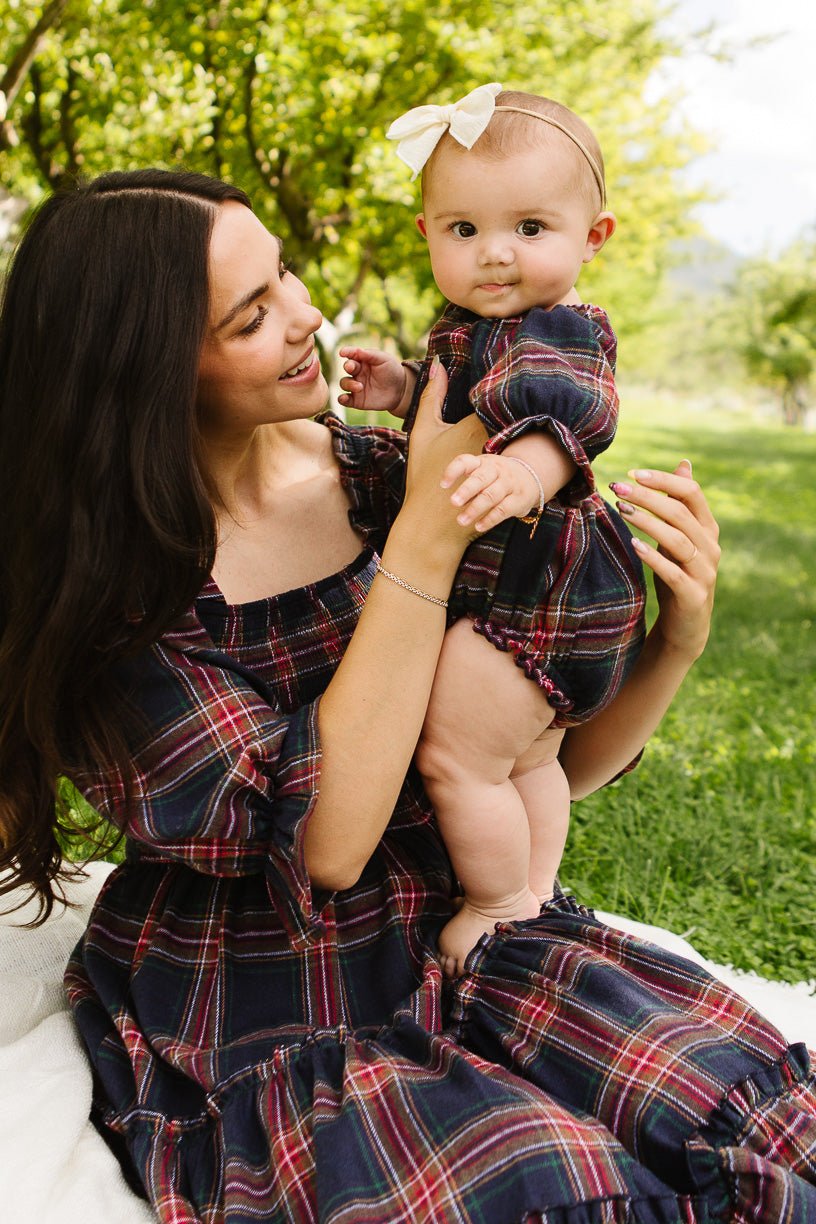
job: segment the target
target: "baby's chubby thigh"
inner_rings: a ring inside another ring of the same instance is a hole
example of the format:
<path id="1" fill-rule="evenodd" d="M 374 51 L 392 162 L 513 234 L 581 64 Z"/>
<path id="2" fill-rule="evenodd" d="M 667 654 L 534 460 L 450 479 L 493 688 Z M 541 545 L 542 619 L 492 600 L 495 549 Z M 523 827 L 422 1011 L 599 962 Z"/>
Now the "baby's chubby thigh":
<path id="1" fill-rule="evenodd" d="M 549 728 L 555 713 L 541 688 L 525 676 L 509 652 L 502 652 L 475 631 L 470 620 L 463 617 L 448 630 L 444 639 L 416 756 L 416 765 L 426 779 L 455 783 L 458 778 L 470 777 L 497 784 L 515 774 L 555 759 L 563 732 Z"/>

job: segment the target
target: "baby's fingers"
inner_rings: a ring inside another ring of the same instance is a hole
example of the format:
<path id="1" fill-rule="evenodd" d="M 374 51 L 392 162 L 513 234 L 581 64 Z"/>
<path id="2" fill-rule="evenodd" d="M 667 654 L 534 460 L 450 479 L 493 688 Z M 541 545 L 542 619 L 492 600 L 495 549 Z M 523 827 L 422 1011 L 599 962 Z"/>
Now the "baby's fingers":
<path id="1" fill-rule="evenodd" d="M 370 357 L 370 351 L 362 348 L 351 346 L 341 346 L 338 351 L 340 356 L 344 358 L 360 362 L 364 361 Z"/>
<path id="2" fill-rule="evenodd" d="M 440 482 L 442 488 L 450 488 L 459 480 L 467 476 L 479 466 L 479 456 L 467 453 L 463 453 L 455 457 L 447 467 L 444 472 Z"/>
<path id="3" fill-rule="evenodd" d="M 488 509 L 500 500 L 499 491 L 492 489 L 496 482 L 496 472 L 484 462 L 484 456 L 473 456 L 476 460 L 475 464 L 469 465 L 470 469 L 469 473 L 451 496 L 451 501 L 454 505 L 468 508 L 468 520 L 459 515 L 459 522 L 472 521 L 481 513 Z"/>
<path id="4" fill-rule="evenodd" d="M 484 533 L 508 519 L 516 516 L 512 498 L 508 496 L 481 515 L 474 524 L 477 532 Z"/>

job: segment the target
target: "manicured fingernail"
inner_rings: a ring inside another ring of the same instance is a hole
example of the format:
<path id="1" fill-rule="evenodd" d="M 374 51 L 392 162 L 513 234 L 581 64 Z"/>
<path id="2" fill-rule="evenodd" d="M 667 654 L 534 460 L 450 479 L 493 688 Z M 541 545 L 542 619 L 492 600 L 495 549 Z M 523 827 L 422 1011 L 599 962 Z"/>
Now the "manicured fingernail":
<path id="1" fill-rule="evenodd" d="M 644 469 L 630 470 L 627 474 L 638 481 L 648 481 L 652 479 L 653 475 L 652 471 Z"/>
<path id="2" fill-rule="evenodd" d="M 430 380 L 436 377 L 441 363 L 438 355 L 434 355 L 430 367 L 428 376 Z"/>
<path id="3" fill-rule="evenodd" d="M 610 482 L 609 486 L 617 495 L 624 496 L 630 495 L 633 491 L 630 485 L 619 482 Z"/>
<path id="4" fill-rule="evenodd" d="M 632 537 L 632 545 L 636 552 L 641 553 L 645 553 L 647 547 L 643 541 L 636 537 Z"/>
<path id="5" fill-rule="evenodd" d="M 620 513 L 625 516 L 633 514 L 635 511 L 635 507 L 627 501 L 617 500 L 616 505 Z"/>

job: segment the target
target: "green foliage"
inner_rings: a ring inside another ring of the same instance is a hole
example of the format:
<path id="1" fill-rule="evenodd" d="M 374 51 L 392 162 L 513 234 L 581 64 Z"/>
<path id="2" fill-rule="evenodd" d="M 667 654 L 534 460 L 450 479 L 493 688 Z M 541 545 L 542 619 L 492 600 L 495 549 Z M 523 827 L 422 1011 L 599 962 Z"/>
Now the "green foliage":
<path id="1" fill-rule="evenodd" d="M 743 323 L 741 350 L 749 372 L 761 382 L 777 391 L 781 398 L 783 416 L 787 424 L 800 424 L 816 382 L 816 234 L 797 242 L 777 261 L 753 261 L 743 269 L 737 285 L 736 304 Z"/>
<path id="2" fill-rule="evenodd" d="M 690 456 L 721 526 L 723 552 L 712 637 L 634 773 L 576 806 L 561 878 L 587 902 L 689 935 L 698 950 L 717 961 L 789 981 L 816 978 L 816 920 L 812 902 L 816 836 L 816 650 L 813 558 L 816 554 L 816 492 L 811 475 L 816 457 L 816 434 L 792 434 L 777 423 L 755 423 L 743 415 L 707 412 L 678 415 L 677 401 L 625 394 L 621 431 L 612 450 L 597 467 L 601 481 L 618 478 L 633 466 L 673 467 L 681 457 Z"/>
<path id="3" fill-rule="evenodd" d="M 673 176 L 696 146 L 690 133 L 671 123 L 671 101 L 643 103 L 644 86 L 658 64 L 683 50 L 657 27 L 659 0 L 611 0 L 601 9 L 589 0 L 472 0 L 468 5 L 442 0 L 430 7 L 422 0 L 314 0 L 307 6 L 267 0 L 50 0 L 48 4 L 0 0 L 0 23 L 7 35 L 8 61 L 0 66 L 0 86 L 10 98 L 7 120 L 0 131 L 0 170 L 7 188 L 31 198 L 66 177 L 151 164 L 195 168 L 226 177 L 250 190 L 261 218 L 283 236 L 289 256 L 329 319 L 349 308 L 370 332 L 394 335 L 405 350 L 415 345 L 439 307 L 422 241 L 412 227 L 417 192 L 383 136 L 388 123 L 408 106 L 432 99 L 444 102 L 487 80 L 556 95 L 594 124 L 605 151 L 611 201 L 622 222 L 613 244 L 586 274 L 594 298 L 615 303 L 618 326 L 637 321 L 662 272 L 668 240 L 685 229 L 690 198 Z M 38 18 L 48 26 L 31 44 Z"/>
<path id="4" fill-rule="evenodd" d="M 58 836 L 63 854 L 68 858 L 79 863 L 99 858 L 118 863 L 124 860 L 124 844 L 117 830 L 96 812 L 67 778 L 60 778 L 58 786 L 58 806 L 62 811 L 61 825 L 58 829 Z"/>

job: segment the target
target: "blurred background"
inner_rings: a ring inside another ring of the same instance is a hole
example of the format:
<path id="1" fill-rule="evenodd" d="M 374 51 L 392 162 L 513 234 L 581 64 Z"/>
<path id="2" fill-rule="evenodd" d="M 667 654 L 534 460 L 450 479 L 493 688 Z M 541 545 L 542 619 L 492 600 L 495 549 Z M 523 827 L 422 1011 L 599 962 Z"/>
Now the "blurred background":
<path id="1" fill-rule="evenodd" d="M 814 584 L 816 573 L 816 154 L 813 95 L 816 11 L 806 0 L 678 0 L 522 0 L 312 0 L 307 4 L 258 0 L 0 0 L 0 277 L 27 211 L 51 190 L 76 177 L 148 165 L 183 166 L 227 178 L 249 191 L 259 216 L 283 238 L 286 257 L 327 317 L 320 337 L 325 370 L 336 388 L 338 345 L 353 340 L 416 355 L 441 305 L 414 221 L 419 191 L 383 133 L 392 119 L 413 104 L 451 101 L 486 80 L 555 97 L 583 115 L 600 137 L 618 233 L 580 280 L 582 296 L 607 308 L 619 335 L 620 431 L 613 447 L 596 466 L 600 488 L 635 465 L 670 467 L 689 456 L 722 525 L 724 554 L 713 639 L 635 773 L 577 806 L 562 878 L 587 903 L 673 928 L 713 959 L 790 981 L 816 979 L 816 917 L 812 903 L 816 846 Z"/>

